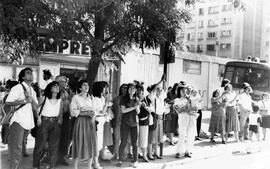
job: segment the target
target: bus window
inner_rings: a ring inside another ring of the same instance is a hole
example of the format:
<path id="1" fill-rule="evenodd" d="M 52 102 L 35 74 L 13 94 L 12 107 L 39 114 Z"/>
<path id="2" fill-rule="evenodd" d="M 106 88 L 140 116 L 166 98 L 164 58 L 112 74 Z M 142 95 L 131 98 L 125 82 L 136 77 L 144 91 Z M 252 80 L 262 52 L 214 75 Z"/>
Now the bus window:
<path id="1" fill-rule="evenodd" d="M 241 67 L 235 69 L 234 79 L 232 83 L 234 84 L 241 85 L 244 83 L 244 77 L 245 69 Z"/>
<path id="2" fill-rule="evenodd" d="M 254 69 L 248 68 L 250 69 L 247 69 L 245 78 L 246 78 L 245 80 L 250 83 L 250 85 L 256 89 L 259 89 L 268 88 L 269 84 L 269 75 L 267 70 L 259 69 Z"/>
<path id="3" fill-rule="evenodd" d="M 229 67 L 225 70 L 226 72 L 225 73 L 225 77 L 224 78 L 229 80 L 232 81 L 234 69 L 234 67 Z"/>

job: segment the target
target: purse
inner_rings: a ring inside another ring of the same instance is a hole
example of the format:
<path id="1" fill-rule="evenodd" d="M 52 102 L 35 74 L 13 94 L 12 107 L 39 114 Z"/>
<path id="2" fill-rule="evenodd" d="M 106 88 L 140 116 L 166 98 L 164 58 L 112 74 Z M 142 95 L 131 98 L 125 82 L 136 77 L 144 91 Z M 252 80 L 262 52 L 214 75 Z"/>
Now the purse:
<path id="1" fill-rule="evenodd" d="M 37 124 L 38 118 L 34 116 L 34 120 L 35 126 L 33 129 L 31 129 L 30 133 L 32 137 L 36 138 L 37 131 L 39 126 Z M 41 113 L 45 104 L 47 98 L 45 96 L 45 98 L 41 106 L 38 116 L 40 116 Z"/>

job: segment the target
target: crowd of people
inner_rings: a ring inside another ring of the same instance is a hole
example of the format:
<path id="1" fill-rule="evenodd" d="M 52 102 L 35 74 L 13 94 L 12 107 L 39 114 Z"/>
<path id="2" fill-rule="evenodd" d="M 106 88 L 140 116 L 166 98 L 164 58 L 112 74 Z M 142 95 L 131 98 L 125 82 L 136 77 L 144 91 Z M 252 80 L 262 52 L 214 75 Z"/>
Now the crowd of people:
<path id="1" fill-rule="evenodd" d="M 91 94 L 88 82 L 84 79 L 79 80 L 76 91 L 71 91 L 68 86 L 68 80 L 65 76 L 59 75 L 53 80 L 51 74 L 48 70 L 43 71 L 46 84 L 40 88 L 37 84 L 33 85 L 33 76 L 31 68 L 25 68 L 19 74 L 19 82 L 12 82 L 3 103 L 17 108 L 9 122 L 9 135 L 8 142 L 10 169 L 19 169 L 22 156 L 28 156 L 26 149 L 27 137 L 30 132 L 35 139 L 35 143 L 33 155 L 33 168 L 38 169 L 44 161 L 50 168 L 54 168 L 58 165 L 71 165 L 66 161 L 70 154 L 74 163 L 74 169 L 78 169 L 79 161 L 86 160 L 89 168 L 102 169 L 99 160 L 104 158 L 106 147 L 113 156 L 111 160 L 117 160 L 117 166 L 121 167 L 123 162 L 131 158 L 131 166 L 137 168 L 139 157 L 144 162 L 161 159 L 163 155 L 164 135 L 168 138 L 170 145 L 176 145 L 175 158 L 185 157 L 192 158 L 192 148 L 195 140 L 199 140 L 202 115 L 202 102 L 205 95 L 183 81 L 173 84 L 173 87 L 167 87 L 165 75 L 163 75 L 160 81 L 147 87 L 145 91 L 143 82 L 136 81 L 121 85 L 118 94 L 115 98 L 110 98 L 109 85 L 106 81 L 99 81 L 94 83 Z M 263 128 L 263 139 L 266 140 L 266 130 L 270 127 L 269 104 L 269 96 L 265 92 L 262 96 L 262 100 L 258 102 L 252 101 L 250 94 L 253 88 L 247 83 L 243 83 L 243 89 L 237 94 L 228 80 L 224 80 L 220 89 L 214 91 L 211 99 L 212 111 L 209 127 L 211 135 L 210 142 L 215 143 L 214 137 L 219 133 L 222 140 L 222 144 L 226 144 L 231 133 L 234 132 L 235 140 L 253 139 L 254 132 L 258 141 L 260 140 L 259 129 Z M 174 142 L 174 135 L 178 135 L 178 141 Z"/>

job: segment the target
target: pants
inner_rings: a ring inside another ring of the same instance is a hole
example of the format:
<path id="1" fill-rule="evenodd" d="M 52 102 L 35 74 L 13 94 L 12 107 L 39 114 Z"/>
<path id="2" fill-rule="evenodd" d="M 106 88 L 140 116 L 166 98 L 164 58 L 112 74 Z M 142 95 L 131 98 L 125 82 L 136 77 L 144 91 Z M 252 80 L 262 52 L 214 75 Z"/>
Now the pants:
<path id="1" fill-rule="evenodd" d="M 29 132 L 27 129 L 26 132 L 24 134 L 22 148 L 22 153 L 25 154 L 27 153 L 26 148 L 27 140 L 29 133 Z"/>
<path id="2" fill-rule="evenodd" d="M 138 161 L 138 126 L 132 127 L 127 124 L 126 121 L 122 121 L 121 124 L 121 129 L 120 127 L 121 135 L 121 142 L 119 150 L 119 160 L 122 161 L 124 160 L 124 151 L 127 143 L 128 137 L 129 133 L 130 134 L 132 147 L 133 153 L 133 157 L 132 162 L 134 162 Z"/>
<path id="3" fill-rule="evenodd" d="M 13 122 L 10 127 L 9 140 L 8 146 L 9 152 L 10 165 L 10 169 L 18 169 L 20 168 L 20 164 L 22 157 L 22 147 L 24 136 L 27 131 L 16 122 Z"/>
<path id="4" fill-rule="evenodd" d="M 63 161 L 65 156 L 68 154 L 69 146 L 71 142 L 72 138 L 73 137 L 70 137 L 73 126 L 70 125 L 72 124 L 69 117 L 69 113 L 68 112 L 64 112 L 66 113 L 63 113 L 63 119 L 62 124 L 60 128 L 61 128 L 60 142 L 58 143 L 62 146 L 59 146 L 58 153 L 57 161 Z"/>
<path id="5" fill-rule="evenodd" d="M 197 113 L 199 114 L 199 115 L 197 119 L 196 125 L 197 129 L 197 137 L 199 137 L 201 128 L 202 115 L 202 111 L 200 110 L 199 109 Z"/>
<path id="6" fill-rule="evenodd" d="M 178 125 L 179 123 L 179 131 L 177 147 L 177 153 L 183 154 L 184 153 L 190 153 L 191 151 L 191 149 L 194 143 L 194 139 L 196 132 L 196 116 L 190 115 L 187 113 L 184 112 L 179 114 Z"/>
<path id="7" fill-rule="evenodd" d="M 35 144 L 33 156 L 33 167 L 39 167 L 42 153 L 42 151 L 48 141 L 48 148 L 50 156 L 49 155 L 50 161 L 50 168 L 56 167 L 55 166 L 55 164 L 57 159 L 57 155 L 59 143 L 61 132 L 60 124 L 58 123 L 58 119 L 52 120 L 43 120 L 42 118 L 42 122 L 40 126 L 38 127 L 36 141 L 35 139 Z"/>
<path id="8" fill-rule="evenodd" d="M 247 121 L 246 123 L 248 117 L 250 113 L 250 111 L 241 110 L 240 112 L 240 116 L 239 120 L 240 122 L 240 126 L 239 139 L 242 140 L 244 139 L 242 138 L 248 138 L 248 126 Z"/>
<path id="9" fill-rule="evenodd" d="M 121 136 L 120 135 L 120 129 L 121 123 L 119 122 L 117 123 L 116 124 L 116 125 L 113 129 L 114 142 L 113 146 L 114 144 L 114 153 L 113 153 L 115 157 L 118 157 L 119 155 L 119 149 Z"/>

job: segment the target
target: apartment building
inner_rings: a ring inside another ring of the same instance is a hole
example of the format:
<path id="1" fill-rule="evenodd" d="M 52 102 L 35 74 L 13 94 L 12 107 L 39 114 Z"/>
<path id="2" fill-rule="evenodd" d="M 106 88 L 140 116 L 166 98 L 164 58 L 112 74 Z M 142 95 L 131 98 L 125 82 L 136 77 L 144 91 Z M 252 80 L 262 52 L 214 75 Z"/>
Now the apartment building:
<path id="1" fill-rule="evenodd" d="M 269 41 L 268 42 L 263 42 L 263 38 L 267 41 L 263 33 L 267 34 L 269 30 L 262 28 L 270 22 L 265 22 L 267 10 L 264 11 L 266 0 L 241 0 L 245 5 L 245 10 L 235 9 L 232 0 L 205 0 L 203 1 L 198 1 L 192 9 L 190 9 L 193 19 L 191 23 L 185 25 L 184 30 L 177 35 L 177 41 L 181 41 L 184 43 L 185 49 L 191 52 L 204 54 L 218 57 L 234 59 L 245 59 L 248 55 L 263 58 L 264 60 L 267 54 L 262 54 L 266 49 L 262 49 L 264 45 L 262 43 L 269 46 Z"/>

